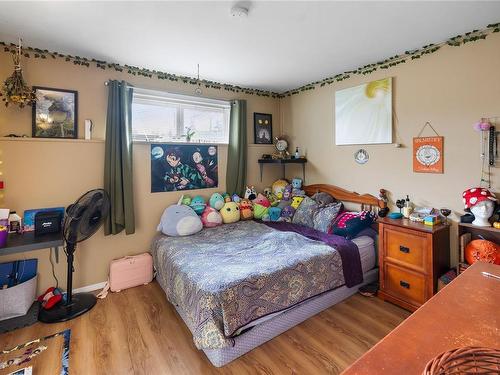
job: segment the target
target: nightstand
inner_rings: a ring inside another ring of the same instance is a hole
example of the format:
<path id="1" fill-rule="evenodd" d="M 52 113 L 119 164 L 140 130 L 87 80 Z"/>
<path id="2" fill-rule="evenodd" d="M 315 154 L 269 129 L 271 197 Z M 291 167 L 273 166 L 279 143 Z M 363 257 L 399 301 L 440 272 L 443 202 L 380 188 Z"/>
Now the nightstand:
<path id="1" fill-rule="evenodd" d="M 450 245 L 449 225 L 443 224 L 428 226 L 405 219 L 399 219 L 379 218 L 379 249 L 380 289 L 378 293 L 380 298 L 398 305 L 410 311 L 414 311 L 434 295 L 437 289 L 437 281 L 440 276 L 449 270 Z"/>

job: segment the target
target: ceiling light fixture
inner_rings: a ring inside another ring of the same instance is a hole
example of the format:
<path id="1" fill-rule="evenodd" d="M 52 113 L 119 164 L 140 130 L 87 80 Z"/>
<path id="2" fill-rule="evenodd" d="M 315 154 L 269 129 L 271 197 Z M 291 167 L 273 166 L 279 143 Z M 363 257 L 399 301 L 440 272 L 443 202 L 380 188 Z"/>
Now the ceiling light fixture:
<path id="1" fill-rule="evenodd" d="M 200 71 L 199 64 L 197 64 L 197 76 L 198 86 L 195 90 L 195 94 L 197 95 L 201 95 L 202 93 L 201 86 L 200 75 Z"/>
<path id="2" fill-rule="evenodd" d="M 244 18 L 248 17 L 248 13 L 249 9 L 243 6 L 239 5 L 236 5 L 232 7 L 230 11 L 231 16 L 237 18 Z"/>

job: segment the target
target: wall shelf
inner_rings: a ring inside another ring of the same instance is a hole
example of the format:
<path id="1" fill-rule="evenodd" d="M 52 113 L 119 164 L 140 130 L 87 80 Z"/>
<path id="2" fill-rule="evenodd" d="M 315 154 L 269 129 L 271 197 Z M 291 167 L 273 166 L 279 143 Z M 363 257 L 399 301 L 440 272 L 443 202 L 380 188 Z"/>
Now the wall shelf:
<path id="1" fill-rule="evenodd" d="M 289 158 L 291 159 L 258 159 L 258 161 L 260 168 L 260 180 L 262 183 L 263 172 L 263 168 L 264 164 L 277 164 L 282 166 L 282 178 L 285 179 L 286 177 L 286 165 L 289 164 L 298 164 L 302 165 L 303 179 L 303 184 L 305 184 L 305 166 L 307 162 L 307 158 L 301 158 L 295 159 Z"/>
<path id="2" fill-rule="evenodd" d="M 88 140 L 80 138 L 73 139 L 69 138 L 44 138 L 22 137 L 0 137 L 0 141 L 7 142 L 53 142 L 84 143 L 104 143 L 104 139 L 94 139 Z"/>

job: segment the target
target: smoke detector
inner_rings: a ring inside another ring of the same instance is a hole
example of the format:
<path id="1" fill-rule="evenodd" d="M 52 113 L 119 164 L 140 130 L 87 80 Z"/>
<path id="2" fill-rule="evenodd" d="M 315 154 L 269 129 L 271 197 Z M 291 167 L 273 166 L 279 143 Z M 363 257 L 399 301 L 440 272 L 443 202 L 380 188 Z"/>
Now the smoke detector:
<path id="1" fill-rule="evenodd" d="M 241 6 L 235 5 L 235 6 L 231 8 L 230 13 L 232 17 L 239 18 L 246 18 L 248 15 L 248 8 Z"/>

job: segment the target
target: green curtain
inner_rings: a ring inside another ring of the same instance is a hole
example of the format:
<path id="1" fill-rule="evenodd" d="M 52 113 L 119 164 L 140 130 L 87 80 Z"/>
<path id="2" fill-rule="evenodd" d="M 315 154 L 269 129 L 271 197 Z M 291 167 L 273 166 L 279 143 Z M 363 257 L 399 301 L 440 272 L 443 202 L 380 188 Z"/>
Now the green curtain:
<path id="1" fill-rule="evenodd" d="M 229 139 L 226 178 L 226 191 L 230 194 L 236 193 L 241 195 L 244 191 L 246 182 L 247 156 L 247 125 L 246 104 L 246 100 L 233 100 L 231 104 L 230 120 Z"/>
<path id="2" fill-rule="evenodd" d="M 108 85 L 108 103 L 106 125 L 104 178 L 104 188 L 109 194 L 111 202 L 110 213 L 105 224 L 105 235 L 117 234 L 124 230 L 126 234 L 134 234 L 135 228 L 133 193 L 132 154 L 132 100 L 133 92 L 132 87 L 124 81 L 109 80 Z"/>

